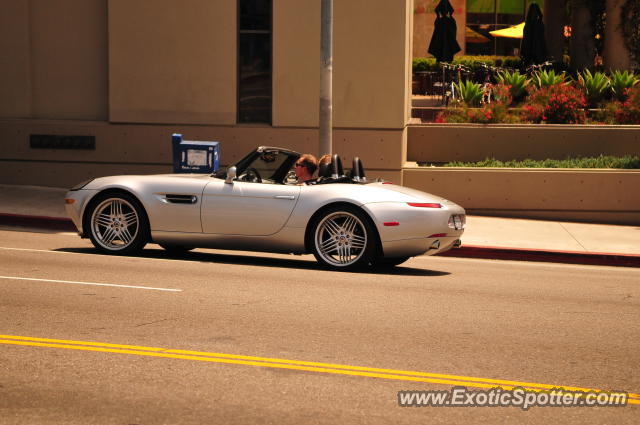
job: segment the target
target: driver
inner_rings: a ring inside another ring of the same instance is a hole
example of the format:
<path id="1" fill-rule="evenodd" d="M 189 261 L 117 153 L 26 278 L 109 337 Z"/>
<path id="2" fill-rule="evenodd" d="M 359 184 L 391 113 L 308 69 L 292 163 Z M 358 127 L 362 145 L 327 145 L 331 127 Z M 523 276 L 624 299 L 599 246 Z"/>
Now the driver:
<path id="1" fill-rule="evenodd" d="M 318 162 L 315 156 L 311 154 L 302 154 L 297 160 L 295 164 L 295 172 L 298 180 L 298 184 L 301 185 L 311 181 L 315 181 L 313 175 L 317 168 Z"/>

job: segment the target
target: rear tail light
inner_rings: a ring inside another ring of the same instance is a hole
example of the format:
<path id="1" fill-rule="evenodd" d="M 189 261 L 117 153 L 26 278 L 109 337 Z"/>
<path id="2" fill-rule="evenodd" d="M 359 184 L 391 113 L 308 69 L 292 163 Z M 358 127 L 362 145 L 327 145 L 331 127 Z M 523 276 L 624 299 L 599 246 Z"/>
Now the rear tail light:
<path id="1" fill-rule="evenodd" d="M 406 203 L 410 206 L 414 207 L 431 208 L 442 208 L 442 205 L 439 203 Z"/>

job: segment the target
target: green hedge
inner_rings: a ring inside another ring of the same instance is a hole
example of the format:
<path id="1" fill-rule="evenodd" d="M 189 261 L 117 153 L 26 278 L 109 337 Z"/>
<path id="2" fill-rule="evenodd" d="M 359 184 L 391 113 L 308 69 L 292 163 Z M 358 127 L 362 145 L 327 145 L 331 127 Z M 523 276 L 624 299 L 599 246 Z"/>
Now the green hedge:
<path id="1" fill-rule="evenodd" d="M 483 161 L 469 163 L 461 162 L 451 162 L 444 165 L 446 167 L 487 167 L 516 168 L 601 168 L 628 169 L 640 169 L 640 157 L 636 156 L 626 156 L 622 157 L 602 156 L 596 157 L 592 157 L 572 158 L 561 160 L 548 159 L 544 160 L 538 160 L 526 159 L 522 161 L 500 161 L 493 158 L 488 158 Z"/>
<path id="2" fill-rule="evenodd" d="M 473 71 L 482 70 L 482 63 L 492 66 L 497 66 L 509 68 L 521 68 L 522 62 L 519 57 L 505 56 L 459 56 L 454 58 L 453 63 L 456 64 L 461 64 L 469 68 Z M 418 57 L 413 59 L 413 72 L 426 71 L 441 71 L 441 67 L 437 63 L 435 58 Z"/>

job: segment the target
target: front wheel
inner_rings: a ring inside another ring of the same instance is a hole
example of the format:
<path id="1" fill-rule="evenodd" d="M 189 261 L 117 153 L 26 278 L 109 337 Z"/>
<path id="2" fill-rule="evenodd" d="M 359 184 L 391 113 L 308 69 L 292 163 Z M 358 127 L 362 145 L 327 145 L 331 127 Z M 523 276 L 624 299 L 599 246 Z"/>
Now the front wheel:
<path id="1" fill-rule="evenodd" d="M 142 206 L 133 196 L 125 193 L 98 195 L 92 202 L 88 211 L 86 226 L 90 240 L 97 249 L 103 252 L 111 254 L 130 254 L 140 251 L 148 241 L 149 227 L 147 219 Z"/>
<path id="2" fill-rule="evenodd" d="M 322 264 L 337 269 L 352 269 L 366 266 L 374 256 L 377 244 L 376 232 L 365 214 L 357 209 L 344 206 L 330 209 L 316 219 L 313 224 L 312 231 L 313 241 L 312 245 L 315 258 Z"/>

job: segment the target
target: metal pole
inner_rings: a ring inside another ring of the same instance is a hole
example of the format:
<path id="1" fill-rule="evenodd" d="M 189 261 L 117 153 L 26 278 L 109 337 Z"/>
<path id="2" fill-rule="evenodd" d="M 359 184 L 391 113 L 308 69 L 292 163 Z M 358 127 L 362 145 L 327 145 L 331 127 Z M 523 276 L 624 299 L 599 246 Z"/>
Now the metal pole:
<path id="1" fill-rule="evenodd" d="M 498 16 L 499 0 L 495 0 L 494 3 L 494 30 L 498 30 Z M 494 48 L 493 55 L 497 55 L 497 37 L 494 37 Z"/>
<path id="2" fill-rule="evenodd" d="M 328 154 L 332 154 L 332 71 L 333 59 L 332 55 L 333 15 L 333 0 L 321 0 L 321 30 L 320 63 L 321 67 L 320 72 L 319 127 L 320 155 Z"/>

